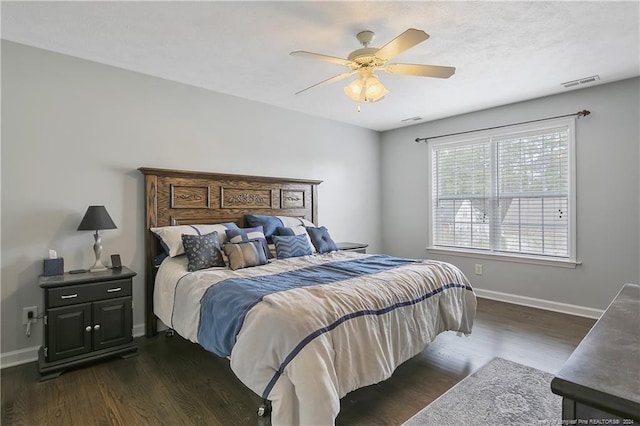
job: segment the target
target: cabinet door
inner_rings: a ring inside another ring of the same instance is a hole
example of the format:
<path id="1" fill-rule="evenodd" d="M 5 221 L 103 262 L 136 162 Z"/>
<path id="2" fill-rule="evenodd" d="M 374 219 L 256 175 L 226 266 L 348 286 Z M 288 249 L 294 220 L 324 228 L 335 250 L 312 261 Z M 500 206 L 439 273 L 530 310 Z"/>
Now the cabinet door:
<path id="1" fill-rule="evenodd" d="M 50 309 L 48 312 L 47 339 L 49 347 L 48 356 L 48 361 L 54 361 L 60 359 L 83 354 L 91 351 L 92 336 L 91 307 L 91 303 L 86 303 L 65 307 Z"/>
<path id="2" fill-rule="evenodd" d="M 93 349 L 98 350 L 129 343 L 133 340 L 132 333 L 132 301 L 131 297 L 120 298 L 94 302 L 93 306 Z"/>

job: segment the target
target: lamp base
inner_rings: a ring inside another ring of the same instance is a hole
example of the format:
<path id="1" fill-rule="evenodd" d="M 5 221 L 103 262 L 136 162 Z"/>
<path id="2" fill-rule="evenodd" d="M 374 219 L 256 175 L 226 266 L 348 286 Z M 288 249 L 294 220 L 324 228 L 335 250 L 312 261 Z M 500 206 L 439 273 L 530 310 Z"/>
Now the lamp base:
<path id="1" fill-rule="evenodd" d="M 108 268 L 104 265 L 102 264 L 101 260 L 97 259 L 95 263 L 89 268 L 89 272 L 99 272 L 108 270 Z"/>
<path id="2" fill-rule="evenodd" d="M 97 272 L 106 271 L 108 268 L 102 264 L 100 257 L 101 257 L 102 246 L 101 239 L 97 229 L 94 235 L 95 242 L 93 246 L 96 260 L 94 264 L 89 270 L 91 272 Z"/>

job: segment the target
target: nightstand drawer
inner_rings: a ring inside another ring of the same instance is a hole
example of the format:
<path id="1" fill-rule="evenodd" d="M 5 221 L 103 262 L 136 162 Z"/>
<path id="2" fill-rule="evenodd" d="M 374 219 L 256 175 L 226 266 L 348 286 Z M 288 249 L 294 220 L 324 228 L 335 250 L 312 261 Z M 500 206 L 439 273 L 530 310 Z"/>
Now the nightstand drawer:
<path id="1" fill-rule="evenodd" d="M 52 288 L 47 291 L 48 304 L 49 308 L 65 306 L 92 301 L 128 296 L 132 295 L 131 283 L 131 279 L 123 279 L 121 280 L 114 280 L 97 283 L 92 283 L 62 287 Z"/>

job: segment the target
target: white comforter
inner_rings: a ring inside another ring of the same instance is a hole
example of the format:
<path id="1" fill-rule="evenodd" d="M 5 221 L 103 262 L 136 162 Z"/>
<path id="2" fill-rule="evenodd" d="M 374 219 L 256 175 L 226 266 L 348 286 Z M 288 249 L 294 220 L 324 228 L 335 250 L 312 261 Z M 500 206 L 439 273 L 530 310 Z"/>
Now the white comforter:
<path id="1" fill-rule="evenodd" d="M 269 295 L 248 311 L 230 357 L 232 369 L 242 382 L 255 392 L 272 402 L 272 425 L 332 425 L 339 412 L 339 399 L 351 391 L 389 378 L 397 366 L 417 354 L 441 332 L 449 330 L 470 334 L 476 308 L 476 299 L 467 279 L 458 268 L 448 263 L 433 261 L 423 261 L 382 272 L 339 282 L 295 289 Z M 224 268 L 214 268 L 194 273 L 186 273 L 186 259 L 166 259 L 158 273 L 154 298 L 155 314 L 167 325 L 189 340 L 197 342 L 201 298 L 208 287 L 229 277 L 251 277 L 277 273 L 323 263 L 369 256 L 350 252 L 335 252 L 328 254 L 278 260 L 263 266 L 234 271 Z M 378 313 L 361 315 L 342 321 L 352 313 L 369 311 Z"/>

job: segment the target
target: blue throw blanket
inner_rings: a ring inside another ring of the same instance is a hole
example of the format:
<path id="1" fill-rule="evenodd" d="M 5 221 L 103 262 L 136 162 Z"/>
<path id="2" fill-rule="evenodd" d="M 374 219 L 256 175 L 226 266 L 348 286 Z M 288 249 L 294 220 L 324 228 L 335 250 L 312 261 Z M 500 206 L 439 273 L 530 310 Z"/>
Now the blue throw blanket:
<path id="1" fill-rule="evenodd" d="M 328 263 L 277 274 L 247 278 L 231 278 L 209 287 L 201 299 L 200 318 L 198 329 L 198 341 L 206 349 L 220 356 L 230 355 L 246 315 L 252 307 L 258 303 L 267 295 L 295 288 L 331 283 L 381 272 L 417 262 L 416 260 L 382 256 L 372 256 L 366 258 Z"/>

